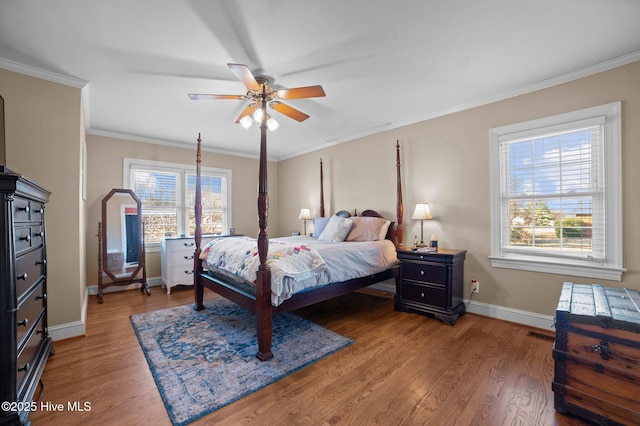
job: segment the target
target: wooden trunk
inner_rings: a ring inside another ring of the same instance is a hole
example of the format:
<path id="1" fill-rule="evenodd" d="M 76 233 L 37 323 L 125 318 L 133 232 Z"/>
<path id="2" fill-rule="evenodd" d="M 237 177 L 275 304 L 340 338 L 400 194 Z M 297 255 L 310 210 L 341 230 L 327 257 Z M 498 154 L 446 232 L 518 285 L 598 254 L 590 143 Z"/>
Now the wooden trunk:
<path id="1" fill-rule="evenodd" d="M 634 290 L 568 283 L 564 283 L 556 313 L 556 339 L 553 351 L 555 366 L 553 386 L 555 408 L 562 413 L 571 413 L 598 424 L 609 425 L 621 424 L 630 425 L 640 424 L 640 293 Z"/>

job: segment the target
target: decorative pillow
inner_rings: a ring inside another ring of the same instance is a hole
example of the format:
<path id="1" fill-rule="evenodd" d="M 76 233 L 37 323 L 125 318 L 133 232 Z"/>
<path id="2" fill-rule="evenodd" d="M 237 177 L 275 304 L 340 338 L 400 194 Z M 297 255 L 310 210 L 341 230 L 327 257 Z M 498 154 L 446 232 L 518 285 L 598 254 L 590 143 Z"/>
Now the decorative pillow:
<path id="1" fill-rule="evenodd" d="M 314 217 L 313 220 L 313 238 L 317 238 L 321 235 L 324 230 L 330 219 L 329 217 Z"/>
<path id="2" fill-rule="evenodd" d="M 390 221 L 385 221 L 383 225 L 381 226 L 378 238 L 378 240 L 382 240 L 386 239 L 387 234 L 390 226 L 391 226 L 392 222 Z"/>
<path id="3" fill-rule="evenodd" d="M 352 217 L 353 225 L 349 233 L 346 238 L 346 241 L 375 241 L 380 239 L 379 236 L 381 228 L 386 221 L 384 219 L 376 217 Z"/>
<path id="4" fill-rule="evenodd" d="M 318 240 L 325 241 L 339 242 L 343 241 L 349 232 L 353 224 L 353 220 L 349 218 L 345 218 L 337 216 L 332 216 L 327 224 L 325 228 L 318 238 Z"/>

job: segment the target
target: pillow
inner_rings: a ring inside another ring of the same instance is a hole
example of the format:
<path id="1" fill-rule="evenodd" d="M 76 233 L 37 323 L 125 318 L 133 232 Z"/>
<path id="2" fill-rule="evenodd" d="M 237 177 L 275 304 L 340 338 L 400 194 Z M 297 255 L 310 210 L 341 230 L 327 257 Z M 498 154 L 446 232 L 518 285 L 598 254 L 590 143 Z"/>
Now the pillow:
<path id="1" fill-rule="evenodd" d="M 312 237 L 317 239 L 322 233 L 328 223 L 330 219 L 331 218 L 325 217 L 314 217 L 313 220 L 313 233 Z"/>
<path id="2" fill-rule="evenodd" d="M 380 239 L 379 236 L 381 228 L 386 221 L 384 219 L 376 217 L 352 217 L 353 225 L 349 233 L 346 238 L 346 241 L 375 241 Z"/>
<path id="3" fill-rule="evenodd" d="M 325 228 L 318 238 L 318 240 L 325 241 L 339 242 L 343 241 L 349 232 L 351 228 L 353 223 L 352 219 L 336 216 L 332 216 L 327 224 Z"/>
<path id="4" fill-rule="evenodd" d="M 381 226 L 378 238 L 378 240 L 382 240 L 386 239 L 387 234 L 390 226 L 391 226 L 392 222 L 390 221 L 385 221 L 385 223 Z"/>

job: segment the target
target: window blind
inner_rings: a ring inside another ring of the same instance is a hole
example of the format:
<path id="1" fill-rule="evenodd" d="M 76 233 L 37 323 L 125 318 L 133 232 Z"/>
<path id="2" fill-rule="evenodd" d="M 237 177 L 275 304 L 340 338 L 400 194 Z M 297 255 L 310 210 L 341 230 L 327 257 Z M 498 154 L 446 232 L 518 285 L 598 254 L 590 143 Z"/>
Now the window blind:
<path id="1" fill-rule="evenodd" d="M 538 255 L 586 259 L 596 262 L 603 262 L 605 254 L 605 195 L 603 141 L 604 117 L 596 117 L 578 122 L 572 122 L 569 128 L 562 125 L 519 133 L 502 135 L 499 141 L 500 171 L 500 190 L 502 231 L 501 240 L 503 252 L 534 252 Z"/>

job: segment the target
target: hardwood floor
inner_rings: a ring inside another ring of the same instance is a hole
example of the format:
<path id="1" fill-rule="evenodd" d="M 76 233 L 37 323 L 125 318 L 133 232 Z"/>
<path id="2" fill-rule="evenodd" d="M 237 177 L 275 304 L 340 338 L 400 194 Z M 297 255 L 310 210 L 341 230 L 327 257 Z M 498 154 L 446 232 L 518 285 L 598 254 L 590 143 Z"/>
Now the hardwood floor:
<path id="1" fill-rule="evenodd" d="M 555 413 L 551 386 L 553 374 L 552 341 L 529 335 L 531 328 L 471 314 L 462 317 L 452 327 L 431 318 L 394 311 L 392 296 L 362 291 L 296 311 L 302 316 L 354 340 L 354 344 L 197 421 L 193 425 L 264 425 L 268 424 L 307 425 L 584 425 L 581 420 Z M 149 297 L 136 290 L 105 294 L 104 304 L 99 305 L 95 296 L 91 296 L 87 313 L 86 336 L 55 342 L 56 353 L 48 360 L 42 379 L 45 386 L 41 401 L 64 405 L 64 411 L 35 411 L 31 416 L 32 425 L 140 425 L 144 424 L 171 425 L 170 421 L 130 322 L 129 315 L 193 302 L 192 288 L 176 287 L 169 296 L 159 288 L 153 288 Z M 90 410 L 69 412 L 67 402 L 90 403 Z M 214 293 L 205 290 L 205 298 L 217 297 Z"/>

